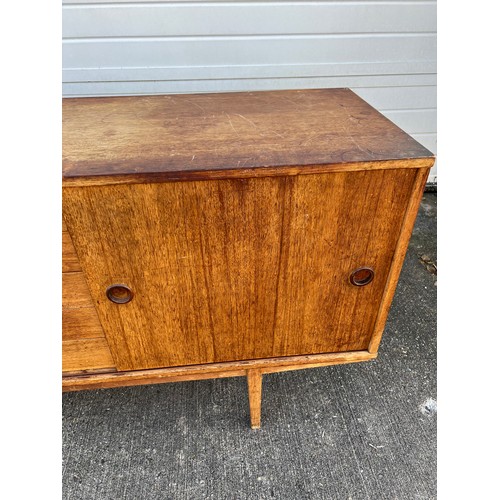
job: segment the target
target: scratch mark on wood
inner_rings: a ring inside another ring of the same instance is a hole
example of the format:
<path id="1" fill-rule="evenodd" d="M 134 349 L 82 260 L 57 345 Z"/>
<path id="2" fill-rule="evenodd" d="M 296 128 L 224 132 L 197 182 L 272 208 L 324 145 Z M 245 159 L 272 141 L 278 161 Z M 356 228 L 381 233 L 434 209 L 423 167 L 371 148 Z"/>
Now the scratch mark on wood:
<path id="1" fill-rule="evenodd" d="M 139 120 L 145 123 L 154 127 L 164 128 L 163 127 L 163 126 L 151 121 L 147 120 L 141 116 L 137 113 L 134 113 L 134 116 Z"/>
<path id="2" fill-rule="evenodd" d="M 225 113 L 229 121 L 229 123 L 234 132 L 238 135 L 239 135 L 239 134 L 236 129 L 235 129 L 230 117 L 228 113 Z"/>
<path id="3" fill-rule="evenodd" d="M 341 124 L 341 128 L 345 135 L 356 147 L 360 151 L 369 154 L 373 159 L 377 155 L 371 151 L 367 149 L 362 147 L 357 141 L 351 132 L 347 128 L 345 124 Z M 347 121 L 353 121 L 352 118 L 353 118 L 347 109 L 341 104 L 340 106 L 342 110 L 346 117 Z M 329 114 L 336 116 L 333 112 L 330 111 Z"/>
<path id="4" fill-rule="evenodd" d="M 193 105 L 198 108 L 205 113 L 206 113 L 206 111 L 203 107 L 199 105 L 195 102 L 191 100 L 186 99 L 187 102 Z"/>
<path id="5" fill-rule="evenodd" d="M 301 144 L 301 146 L 305 146 L 307 144 L 314 138 L 320 134 L 314 133 L 310 135 L 306 140 L 306 141 Z"/>
<path id="6" fill-rule="evenodd" d="M 285 139 L 285 136 L 282 135 L 275 131 L 269 131 L 273 134 L 281 138 Z"/>
<path id="7" fill-rule="evenodd" d="M 240 117 L 251 124 L 252 125 L 256 128 L 258 128 L 256 124 L 251 120 L 240 114 L 235 114 L 235 115 Z"/>
<path id="8" fill-rule="evenodd" d="M 287 97 L 283 96 L 279 96 L 280 98 L 293 104 L 298 108 L 300 109 L 301 108 L 309 109 L 309 107 L 308 106 L 303 104 L 304 103 L 299 103 Z"/>

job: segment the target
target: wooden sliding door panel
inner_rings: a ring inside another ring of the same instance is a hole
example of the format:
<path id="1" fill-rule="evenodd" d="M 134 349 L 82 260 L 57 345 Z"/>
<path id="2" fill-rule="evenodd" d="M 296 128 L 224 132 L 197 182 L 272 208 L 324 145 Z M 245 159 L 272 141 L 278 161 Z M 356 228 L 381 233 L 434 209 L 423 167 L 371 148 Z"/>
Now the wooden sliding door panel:
<path id="1" fill-rule="evenodd" d="M 173 183 L 142 184 L 65 189 L 64 212 L 109 344 L 120 370 L 207 363 L 273 356 L 273 322 L 275 307 L 285 178 L 267 178 Z M 133 291 L 134 297 L 128 304 L 115 304 L 106 299 L 106 288 L 113 284 L 125 284 Z"/>
<path id="2" fill-rule="evenodd" d="M 360 350 L 367 349 L 372 333 L 407 206 L 413 187 L 416 171 L 412 169 L 400 169 L 299 176 L 290 180 L 285 206 L 274 338 L 275 342 L 273 352 L 274 356 Z M 371 268 L 374 273 L 372 282 L 364 286 L 355 286 L 350 281 L 351 273 L 361 267 Z"/>

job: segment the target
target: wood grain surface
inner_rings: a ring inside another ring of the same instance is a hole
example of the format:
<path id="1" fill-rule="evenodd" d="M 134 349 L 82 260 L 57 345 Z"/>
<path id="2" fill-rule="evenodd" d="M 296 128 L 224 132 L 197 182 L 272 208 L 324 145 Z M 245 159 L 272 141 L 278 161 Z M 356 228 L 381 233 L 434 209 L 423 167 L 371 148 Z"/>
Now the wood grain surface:
<path id="1" fill-rule="evenodd" d="M 262 372 L 258 369 L 251 369 L 247 371 L 247 381 L 250 416 L 250 424 L 252 429 L 256 429 L 260 428 L 261 420 L 262 385 Z"/>
<path id="2" fill-rule="evenodd" d="M 415 170 L 400 169 L 303 176 L 287 180 L 289 187 L 284 207 L 279 274 L 277 288 L 277 303 L 274 325 L 273 354 L 277 356 L 318 352 L 366 350 L 370 341 L 406 209 L 416 174 Z M 352 272 L 363 265 L 374 269 L 375 277 L 369 285 L 359 287 L 351 284 L 349 278 Z"/>
<path id="3" fill-rule="evenodd" d="M 62 314 L 62 336 L 63 340 L 73 340 L 95 338 L 104 338 L 104 333 L 94 306 L 89 307 L 67 308 L 63 307 Z"/>
<path id="4" fill-rule="evenodd" d="M 64 199 L 66 220 L 89 280 L 91 291 L 110 346 L 119 362 L 119 369 L 132 369 L 205 363 L 261 357 L 263 352 L 272 355 L 272 333 L 279 251 L 280 226 L 282 217 L 280 189 L 284 181 L 279 179 L 253 180 L 76 188 L 65 190 Z M 130 303 L 118 305 L 110 302 L 104 294 L 106 288 L 113 283 L 124 283 L 134 291 L 134 298 Z"/>
<path id="5" fill-rule="evenodd" d="M 66 222 L 90 285 L 90 290 L 118 370 L 127 370 L 368 349 L 416 173 L 416 169 L 398 169 L 284 177 L 154 184 L 100 186 L 65 188 L 63 195 Z M 110 302 L 105 295 L 106 288 L 113 283 L 126 284 L 135 294 L 131 303 L 118 305 Z M 349 284 L 351 270 L 365 265 L 375 269 L 375 279 L 368 286 L 358 287 Z"/>
<path id="6" fill-rule="evenodd" d="M 434 161 L 434 155 L 347 88 L 233 93 L 63 99 L 63 183 L 81 185 L 94 183 L 153 182 L 171 179 L 213 178 L 222 175 L 238 177 L 281 174 L 316 173 L 330 170 L 363 168 L 430 167 Z M 408 164 L 405 159 L 413 159 L 413 165 Z"/>
<path id="7" fill-rule="evenodd" d="M 81 271 L 81 267 L 77 255 L 70 237 L 68 231 L 63 229 L 62 236 L 62 272 L 74 272 Z"/>
<path id="8" fill-rule="evenodd" d="M 80 271 L 70 272 L 76 269 L 81 269 L 77 256 L 68 233 L 63 230 L 63 259 L 62 292 L 62 366 L 63 372 L 91 371 L 114 368 L 115 364 L 110 351 L 87 285 L 84 274 Z"/>
<path id="9" fill-rule="evenodd" d="M 406 211 L 403 224 L 392 260 L 389 275 L 386 284 L 381 305 L 379 310 L 374 328 L 374 332 L 370 341 L 369 347 L 369 351 L 373 353 L 377 352 L 379 347 L 392 300 L 395 292 L 398 280 L 404 261 L 406 253 L 422 197 L 430 170 L 430 168 L 419 169 L 415 178 L 411 196 Z"/>
<path id="10" fill-rule="evenodd" d="M 94 306 L 83 272 L 68 272 L 62 274 L 62 305 L 63 309 L 67 309 L 87 307 L 92 307 Z"/>
<path id="11" fill-rule="evenodd" d="M 82 370 L 97 370 L 107 368 L 112 369 L 114 366 L 114 362 L 111 356 L 106 340 L 103 338 L 97 338 L 95 339 L 65 340 L 62 343 L 62 368 L 63 372 L 72 372 Z"/>
<path id="12" fill-rule="evenodd" d="M 118 372 L 111 371 L 107 373 L 81 374 L 76 376 L 68 373 L 62 377 L 63 391 L 74 391 L 86 389 L 108 388 L 174 382 L 181 381 L 243 376 L 247 376 L 248 370 L 258 369 L 263 373 L 271 373 L 319 367 L 333 365 L 367 361 L 377 358 L 376 354 L 365 351 L 336 353 L 275 358 L 260 360 L 239 361 L 199 365 Z"/>

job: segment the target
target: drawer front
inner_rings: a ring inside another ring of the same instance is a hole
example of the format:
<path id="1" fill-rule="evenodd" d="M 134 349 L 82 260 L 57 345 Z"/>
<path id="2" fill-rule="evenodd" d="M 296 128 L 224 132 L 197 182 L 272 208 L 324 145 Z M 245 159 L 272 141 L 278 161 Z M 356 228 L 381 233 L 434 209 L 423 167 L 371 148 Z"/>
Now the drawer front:
<path id="1" fill-rule="evenodd" d="M 63 309 L 79 308 L 84 307 L 94 307 L 94 306 L 83 272 L 62 273 L 62 305 Z"/>
<path id="2" fill-rule="evenodd" d="M 87 285 L 84 274 L 80 272 L 68 272 L 62 274 L 62 366 L 63 372 L 69 372 L 114 370 L 115 365 Z"/>
<path id="3" fill-rule="evenodd" d="M 62 342 L 62 372 L 68 372 L 114 370 L 114 362 L 105 338 L 95 338 L 97 339 L 67 340 Z"/>
<path id="4" fill-rule="evenodd" d="M 125 370 L 317 353 L 365 350 L 370 341 L 394 253 L 416 176 L 414 168 L 303 175 L 288 177 L 65 188 L 63 197 L 66 222 L 90 285 L 90 290 L 103 328 L 118 369 Z M 370 270 L 351 275 L 359 268 L 370 268 L 374 274 L 370 283 Z"/>
<path id="5" fill-rule="evenodd" d="M 62 313 L 62 336 L 63 340 L 73 340 L 93 338 L 104 338 L 104 333 L 95 309 L 92 305 L 92 307 L 68 308 L 63 308 Z"/>
<path id="6" fill-rule="evenodd" d="M 81 267 L 75 250 L 71 239 L 67 231 L 63 230 L 62 235 L 62 273 L 72 272 L 76 272 L 81 271 Z"/>

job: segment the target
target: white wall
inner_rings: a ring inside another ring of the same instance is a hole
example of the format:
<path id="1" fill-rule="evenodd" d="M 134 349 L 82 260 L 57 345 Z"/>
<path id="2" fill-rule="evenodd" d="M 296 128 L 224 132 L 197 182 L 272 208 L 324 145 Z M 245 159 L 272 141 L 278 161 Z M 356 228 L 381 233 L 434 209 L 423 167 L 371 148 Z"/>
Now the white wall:
<path id="1" fill-rule="evenodd" d="M 349 87 L 436 154 L 436 1 L 374 1 L 370 0 L 304 1 L 237 1 L 63 0 L 63 96 L 119 95 L 335 87 Z M 430 182 L 437 182 L 437 166 L 431 170 Z"/>

